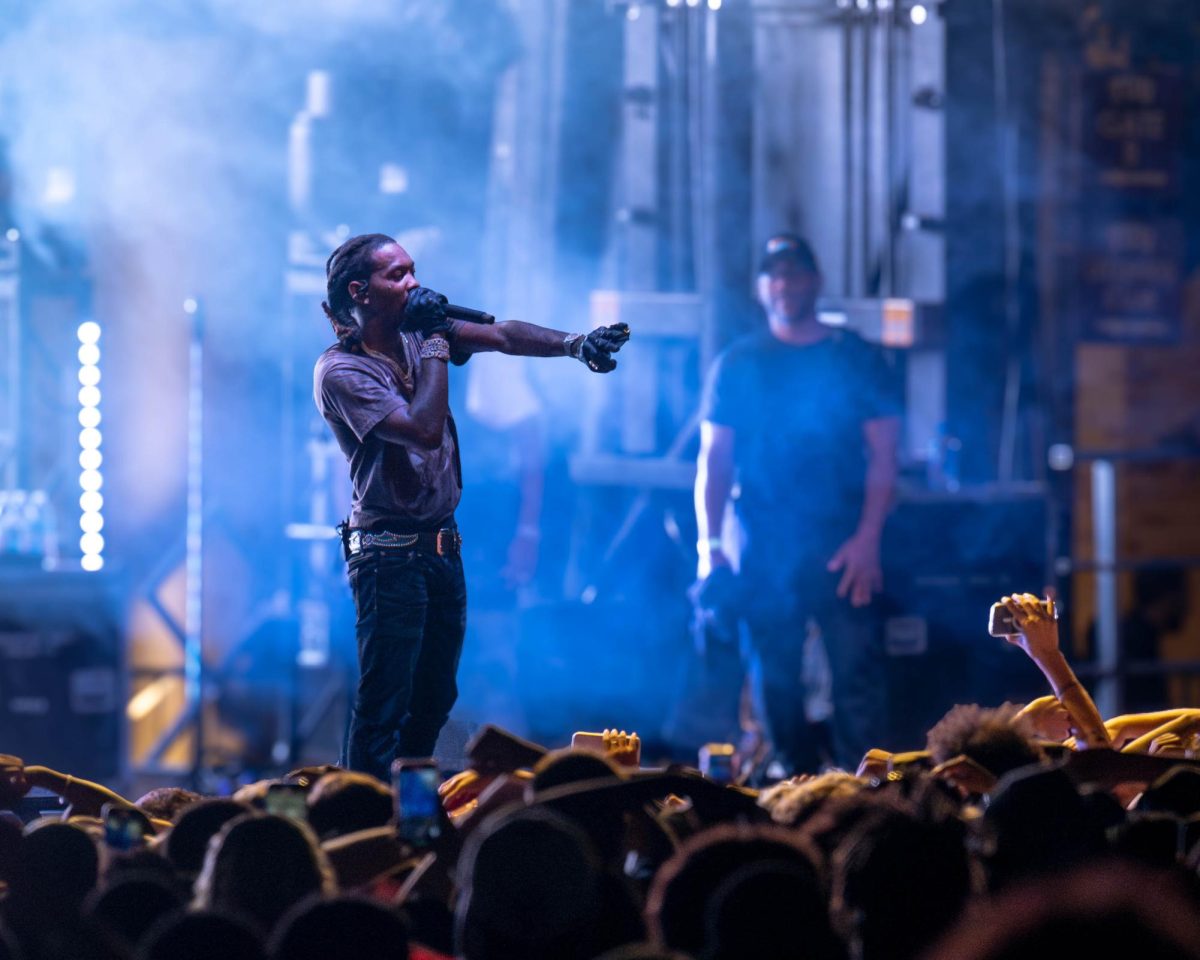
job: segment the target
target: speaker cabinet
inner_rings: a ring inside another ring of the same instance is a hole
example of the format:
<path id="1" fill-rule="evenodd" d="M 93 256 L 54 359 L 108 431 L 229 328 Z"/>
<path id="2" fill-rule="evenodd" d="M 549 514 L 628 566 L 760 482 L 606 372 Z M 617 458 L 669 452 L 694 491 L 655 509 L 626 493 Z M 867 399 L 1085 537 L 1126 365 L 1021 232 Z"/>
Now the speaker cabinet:
<path id="1" fill-rule="evenodd" d="M 120 636 L 110 580 L 102 574 L 48 573 L 37 570 L 0 570 L 0 752 L 15 754 L 26 761 L 90 779 L 111 780 L 119 773 L 121 714 L 125 698 L 120 659 Z"/>

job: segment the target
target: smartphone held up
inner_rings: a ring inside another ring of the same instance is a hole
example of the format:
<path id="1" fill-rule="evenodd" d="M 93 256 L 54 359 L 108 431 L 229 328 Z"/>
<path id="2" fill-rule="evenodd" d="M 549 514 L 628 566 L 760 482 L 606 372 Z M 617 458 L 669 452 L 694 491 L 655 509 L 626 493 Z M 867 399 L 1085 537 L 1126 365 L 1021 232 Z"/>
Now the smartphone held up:
<path id="1" fill-rule="evenodd" d="M 418 849 L 425 849 L 437 841 L 441 835 L 443 824 L 443 816 L 438 788 L 441 782 L 441 776 L 435 761 L 429 758 L 416 759 L 397 759 L 392 766 L 392 782 L 396 806 L 396 820 L 400 838 Z"/>
<path id="2" fill-rule="evenodd" d="M 994 637 L 1004 637 L 1017 634 L 1021 632 L 1019 628 L 1015 623 L 1012 614 L 1003 602 L 997 602 L 992 605 L 989 612 L 988 633 Z M 1047 598 L 1039 602 L 1040 607 L 1046 617 L 1057 622 L 1059 614 L 1057 606 L 1053 599 Z"/>

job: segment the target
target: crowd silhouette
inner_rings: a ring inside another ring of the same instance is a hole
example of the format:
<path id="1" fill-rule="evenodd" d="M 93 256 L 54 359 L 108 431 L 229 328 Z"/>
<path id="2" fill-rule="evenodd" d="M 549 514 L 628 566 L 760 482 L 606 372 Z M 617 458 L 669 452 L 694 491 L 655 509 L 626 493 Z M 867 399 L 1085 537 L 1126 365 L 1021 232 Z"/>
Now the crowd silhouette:
<path id="1" fill-rule="evenodd" d="M 1011 636 L 1047 678 L 1052 693 L 1027 705 L 953 705 L 919 750 L 900 754 L 871 749 L 856 770 L 799 774 L 760 790 L 717 782 L 686 766 L 641 767 L 638 739 L 612 730 L 589 740 L 586 749 L 549 750 L 488 726 L 468 746 L 468 769 L 442 778 L 434 811 L 416 832 L 389 784 L 332 766 L 305 768 L 219 798 L 163 786 L 132 802 L 100 785 L 0 755 L 0 960 L 381 960 L 385 958 L 502 960 L 809 958 L 816 960 L 998 960 L 1072 956 L 1153 959 L 1200 958 L 1200 764 L 1195 763 L 1200 710 L 1175 710 L 1103 720 L 1058 649 L 1057 625 L 1029 595 L 1005 599 L 1021 632 Z M 36 787 L 62 798 L 62 813 L 32 817 L 27 795 Z"/>

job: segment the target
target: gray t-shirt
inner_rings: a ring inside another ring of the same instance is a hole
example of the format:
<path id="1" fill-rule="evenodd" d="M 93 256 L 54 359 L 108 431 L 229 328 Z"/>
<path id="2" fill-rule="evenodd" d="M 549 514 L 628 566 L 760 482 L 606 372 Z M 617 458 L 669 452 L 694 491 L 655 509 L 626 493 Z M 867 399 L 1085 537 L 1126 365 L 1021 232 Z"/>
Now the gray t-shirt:
<path id="1" fill-rule="evenodd" d="M 351 528 L 433 529 L 449 521 L 460 499 L 462 486 L 456 434 L 452 418 L 448 417 L 440 445 L 431 451 L 380 440 L 372 431 L 382 420 L 411 401 L 411 391 L 400 382 L 399 371 L 386 361 L 372 356 L 349 353 L 336 343 L 321 354 L 314 368 L 314 400 L 350 464 L 352 488 Z M 406 349 L 409 365 L 419 375 L 420 361 L 414 349 Z"/>

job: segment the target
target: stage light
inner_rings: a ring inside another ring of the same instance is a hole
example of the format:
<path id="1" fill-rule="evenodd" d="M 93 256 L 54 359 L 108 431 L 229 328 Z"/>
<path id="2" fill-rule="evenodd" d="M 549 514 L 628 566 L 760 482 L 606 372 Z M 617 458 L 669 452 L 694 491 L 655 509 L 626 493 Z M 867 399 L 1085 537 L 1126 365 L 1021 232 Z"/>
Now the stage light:
<path id="1" fill-rule="evenodd" d="M 667 6 L 670 7 L 680 7 L 682 0 L 666 0 Z"/>
<path id="2" fill-rule="evenodd" d="M 407 193 L 410 182 L 408 173 L 406 168 L 398 164 L 392 163 L 385 163 L 380 167 L 379 182 L 379 192 L 385 195 L 398 195 Z"/>
<path id="3" fill-rule="evenodd" d="M 50 167 L 46 172 L 46 179 L 42 197 L 43 203 L 52 206 L 60 206 L 71 202 L 76 194 L 76 180 L 73 171 L 64 167 Z"/>
<path id="4" fill-rule="evenodd" d="M 709 9 L 713 11 L 717 11 L 721 9 L 722 4 L 722 0 L 708 0 L 707 4 Z"/>
<path id="5" fill-rule="evenodd" d="M 183 303 L 183 308 L 184 312 L 190 315 L 194 315 L 198 308 L 198 302 L 193 298 L 187 298 Z"/>
<path id="6" fill-rule="evenodd" d="M 910 10 L 910 18 L 912 23 L 917 26 L 924 24 L 928 18 L 928 9 L 922 4 L 914 4 Z"/>
<path id="7" fill-rule="evenodd" d="M 173 676 L 164 676 L 153 680 L 131 697 L 126 706 L 126 714 L 129 719 L 135 721 L 143 720 L 159 706 L 171 691 L 174 684 L 179 682 L 178 678 Z"/>
<path id="8" fill-rule="evenodd" d="M 686 0 L 688 6 L 693 8 L 698 6 L 701 0 Z"/>
<path id="9" fill-rule="evenodd" d="M 639 19 L 641 14 L 641 10 L 639 4 L 632 4 L 627 8 L 626 15 L 627 19 L 631 21 L 635 21 Z"/>
<path id="10" fill-rule="evenodd" d="M 1075 462 L 1075 456 L 1073 448 L 1070 444 L 1060 443 L 1049 446 L 1047 458 L 1049 467 L 1054 471 L 1063 472 L 1072 469 Z"/>
<path id="11" fill-rule="evenodd" d="M 8 241 L 12 243 L 17 243 L 20 239 L 20 232 L 16 227 L 10 228 L 6 231 L 5 236 Z"/>
<path id="12" fill-rule="evenodd" d="M 104 541 L 99 532 L 103 529 L 104 519 L 102 513 L 103 499 L 99 492 L 103 484 L 100 468 L 103 462 L 99 404 L 102 396 L 97 386 L 101 379 L 99 341 L 102 328 L 94 321 L 86 321 L 78 326 L 77 335 L 80 345 L 77 352 L 79 362 L 78 379 L 81 385 L 78 395 L 80 407 L 78 418 L 81 428 L 79 435 L 80 453 L 80 527 L 83 533 L 79 543 L 82 552 L 81 567 L 88 572 L 95 572 L 103 567 L 102 553 Z"/>

